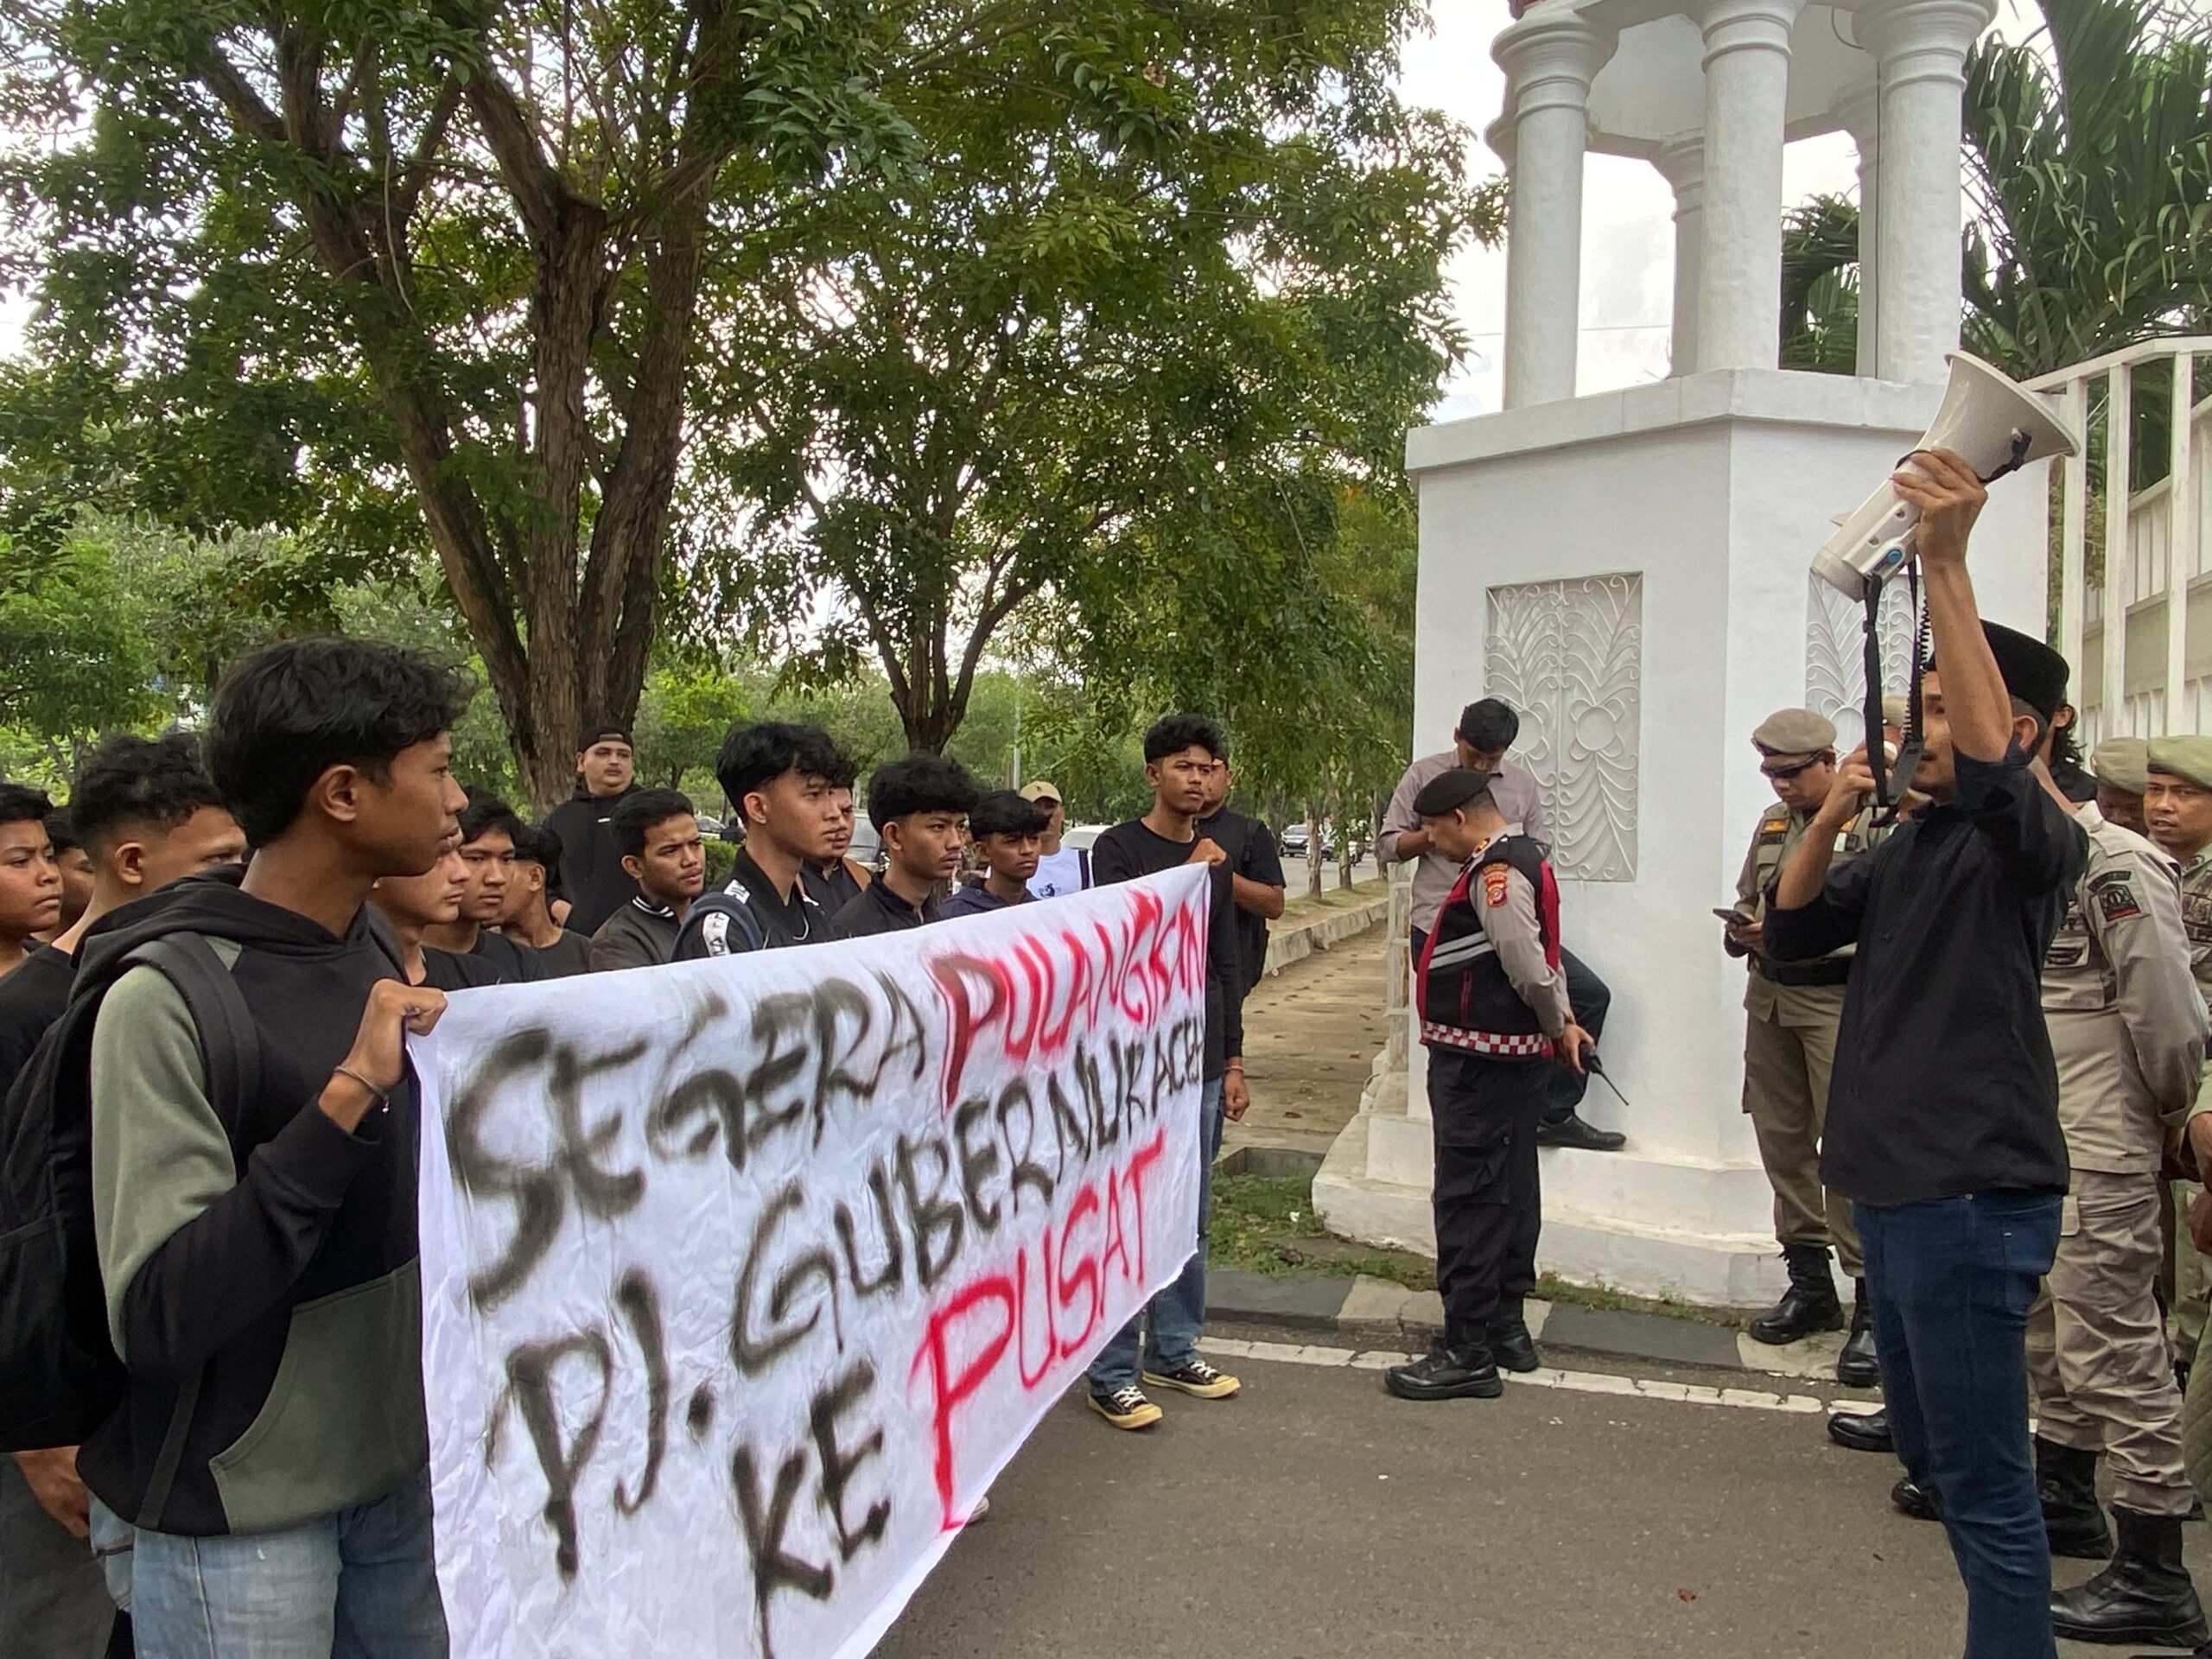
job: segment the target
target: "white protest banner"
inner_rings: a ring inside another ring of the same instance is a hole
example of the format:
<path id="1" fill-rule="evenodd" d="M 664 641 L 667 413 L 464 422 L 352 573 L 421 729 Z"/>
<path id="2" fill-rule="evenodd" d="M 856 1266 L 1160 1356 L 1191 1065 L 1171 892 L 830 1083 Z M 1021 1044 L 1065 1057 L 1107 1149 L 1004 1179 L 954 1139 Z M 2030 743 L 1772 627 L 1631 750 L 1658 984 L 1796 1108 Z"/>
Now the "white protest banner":
<path id="1" fill-rule="evenodd" d="M 877 1642 L 1023 1440 L 1114 1332 L 1180 1269 L 1196 1240 L 1208 891 L 1203 867 L 892 936 L 455 995 L 436 1033 L 414 1046 L 426 1113 L 421 1185 L 423 1335 L 438 1564 L 454 1659 L 607 1659 L 632 1654 L 857 1659 Z"/>

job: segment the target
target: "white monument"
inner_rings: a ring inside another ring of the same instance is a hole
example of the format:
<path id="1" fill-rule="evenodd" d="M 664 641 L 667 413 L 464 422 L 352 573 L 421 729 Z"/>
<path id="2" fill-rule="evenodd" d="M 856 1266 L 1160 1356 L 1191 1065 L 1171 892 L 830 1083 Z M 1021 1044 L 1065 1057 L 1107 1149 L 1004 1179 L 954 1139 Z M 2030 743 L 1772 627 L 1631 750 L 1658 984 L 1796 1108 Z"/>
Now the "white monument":
<path id="1" fill-rule="evenodd" d="M 1782 1285 L 1768 1187 L 1740 1105 L 1744 964 L 1724 955 L 1713 907 L 1728 903 L 1755 822 L 1771 798 L 1747 736 L 1776 708 L 1813 705 L 1857 741 L 1860 617 L 1808 574 L 1809 555 L 1927 427 L 1959 335 L 1962 213 L 1960 109 L 1964 54 L 1992 19 L 1994 0 L 1535 0 L 1494 44 L 1508 78 L 1506 111 L 1486 135 L 1512 176 L 1503 411 L 1413 431 L 1407 451 L 1421 505 L 1415 755 L 1445 749 L 1463 703 L 1499 694 L 1523 712 L 1516 759 L 1536 772 L 1548 798 L 1567 943 L 1613 989 L 1603 1053 L 1632 1110 L 1593 1082 L 1584 1115 L 1630 1137 L 1624 1153 L 1545 1152 L 1543 1268 L 1633 1292 L 1743 1306 L 1766 1301 Z M 1649 159 L 1676 193 L 1673 376 L 1656 384 L 1575 397 L 1583 162 L 1589 149 Z M 1862 205 L 1862 321 L 1857 378 L 1778 371 L 1783 147 L 1789 140 L 1840 130 L 1857 142 Z M 1316 1181 L 1316 1206 L 1339 1231 L 1430 1251 L 1431 1130 L 1418 1046 L 1406 1071 L 1382 1073 Z M 1974 576 L 1985 613 L 2041 634 L 2044 615 L 2045 469 L 2000 484 L 1975 537 Z M 1885 631 L 1897 677 L 1906 654 L 1901 612 Z"/>

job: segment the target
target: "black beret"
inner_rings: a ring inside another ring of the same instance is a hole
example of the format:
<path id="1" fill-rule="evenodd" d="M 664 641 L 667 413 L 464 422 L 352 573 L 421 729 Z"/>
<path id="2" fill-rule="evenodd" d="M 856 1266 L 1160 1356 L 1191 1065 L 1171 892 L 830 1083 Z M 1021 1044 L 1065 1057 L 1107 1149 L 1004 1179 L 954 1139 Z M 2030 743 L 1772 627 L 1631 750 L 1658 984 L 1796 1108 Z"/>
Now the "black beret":
<path id="1" fill-rule="evenodd" d="M 1420 817 L 1442 817 L 1488 795 L 1493 773 L 1456 766 L 1439 774 L 1420 791 L 1413 804 L 1414 813 Z"/>

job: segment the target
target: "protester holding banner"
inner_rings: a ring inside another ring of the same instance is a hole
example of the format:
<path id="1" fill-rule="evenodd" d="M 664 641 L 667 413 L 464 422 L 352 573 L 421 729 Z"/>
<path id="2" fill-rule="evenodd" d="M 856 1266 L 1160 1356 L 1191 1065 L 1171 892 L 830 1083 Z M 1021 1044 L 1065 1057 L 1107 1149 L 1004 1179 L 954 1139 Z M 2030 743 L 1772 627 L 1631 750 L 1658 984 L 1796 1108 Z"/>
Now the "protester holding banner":
<path id="1" fill-rule="evenodd" d="M 90 1021 L 89 1096 L 92 1200 L 109 1328 L 129 1375 L 120 1405 L 84 1444 L 79 1467 L 94 1496 L 95 1541 L 133 1526 L 133 1607 L 141 1651 L 152 1656 L 327 1652 L 339 1630 L 380 1659 L 443 1659 L 447 1636 L 435 1580 L 416 1308 L 417 1103 L 403 1033 L 428 1031 L 445 1005 L 441 992 L 401 983 L 365 912 L 373 885 L 428 872 L 455 835 L 463 795 L 449 773 L 448 734 L 467 697 L 453 672 L 413 652 L 366 642 L 302 639 L 275 646 L 237 665 L 216 693 L 207 734 L 208 769 L 256 851 L 241 882 L 200 875 L 173 885 L 86 943 L 68 1022 Z M 124 959 L 158 938 L 204 968 L 194 996 L 231 1005 L 223 1032 L 202 1029 L 168 969 Z"/>
<path id="2" fill-rule="evenodd" d="M 967 842 L 967 820 L 979 794 L 971 778 L 956 760 L 918 753 L 880 766 L 869 782 L 867 810 L 883 842 L 887 861 L 883 874 L 855 897 L 833 919 L 833 932 L 838 938 L 868 937 L 920 926 L 938 918 L 938 892 L 957 874 Z"/>
<path id="3" fill-rule="evenodd" d="M 831 917 L 805 879 L 805 873 L 850 844 L 845 814 L 853 779 L 852 766 L 826 733 L 813 726 L 770 721 L 732 728 L 717 758 L 717 779 L 746 830 L 724 889 L 694 906 L 674 954 L 678 961 L 814 943 L 830 938 Z"/>
<path id="4" fill-rule="evenodd" d="M 1200 1177 L 1198 1245 L 1177 1281 L 1154 1297 L 1142 1313 L 1106 1344 L 1090 1370 L 1090 1406 L 1117 1429 L 1149 1428 L 1164 1414 L 1139 1387 L 1141 1335 L 1143 1382 L 1212 1401 L 1234 1395 L 1242 1385 L 1198 1357 L 1195 1344 L 1203 1328 L 1211 1168 L 1219 1149 L 1224 1119 L 1241 1120 L 1249 1105 L 1243 1061 L 1243 957 L 1235 926 L 1230 872 L 1222 849 L 1196 833 L 1213 768 L 1224 749 L 1219 728 L 1204 717 L 1179 714 L 1157 721 L 1144 735 L 1145 774 L 1156 798 L 1150 812 L 1104 831 L 1092 849 L 1095 880 L 1101 887 L 1199 862 L 1211 866 L 1213 893 L 1208 943 L 1204 1077 L 1197 1155 Z"/>
<path id="5" fill-rule="evenodd" d="M 944 903 L 941 914 L 945 917 L 983 913 L 1033 900 L 1028 884 L 1039 868 L 1042 834 L 1049 815 L 1015 791 L 997 791 L 983 796 L 968 817 L 970 841 L 983 866 L 983 878 L 963 887 Z"/>
<path id="6" fill-rule="evenodd" d="M 591 960 L 594 972 L 664 964 L 671 961 L 690 908 L 704 887 L 705 849 L 691 801 L 681 792 L 666 789 L 642 789 L 627 795 L 615 810 L 612 825 L 625 870 L 639 887 L 638 895 L 610 917 L 592 937 Z"/>

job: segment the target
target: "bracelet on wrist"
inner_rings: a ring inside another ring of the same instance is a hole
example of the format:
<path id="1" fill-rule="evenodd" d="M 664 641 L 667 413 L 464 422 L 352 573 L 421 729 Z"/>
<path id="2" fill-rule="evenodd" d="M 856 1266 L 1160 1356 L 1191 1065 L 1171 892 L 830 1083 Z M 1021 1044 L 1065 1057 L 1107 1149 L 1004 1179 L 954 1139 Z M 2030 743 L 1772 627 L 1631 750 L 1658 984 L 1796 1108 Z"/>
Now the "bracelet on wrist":
<path id="1" fill-rule="evenodd" d="M 357 1071 L 342 1063 L 333 1066 L 333 1076 L 346 1077 L 359 1085 L 371 1096 L 371 1108 L 376 1109 L 388 1109 L 390 1103 L 388 1091 L 379 1088 Z"/>

